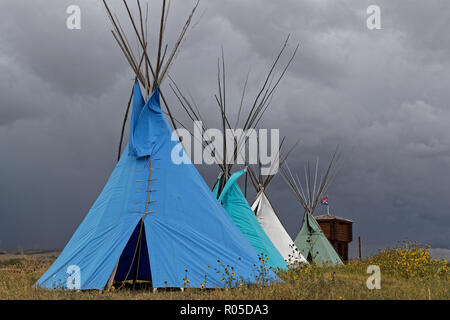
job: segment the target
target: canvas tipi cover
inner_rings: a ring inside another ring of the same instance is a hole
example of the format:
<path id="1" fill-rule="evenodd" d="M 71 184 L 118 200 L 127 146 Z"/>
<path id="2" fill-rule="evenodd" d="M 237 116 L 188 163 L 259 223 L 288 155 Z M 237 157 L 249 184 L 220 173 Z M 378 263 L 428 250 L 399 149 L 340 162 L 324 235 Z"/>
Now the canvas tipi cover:
<path id="1" fill-rule="evenodd" d="M 258 221 L 262 228 L 283 257 L 288 263 L 307 262 L 294 243 L 281 222 L 278 218 L 270 202 L 262 190 L 258 194 L 256 199 L 252 206 L 252 209 L 256 215 Z"/>
<path id="2" fill-rule="evenodd" d="M 257 252 L 234 224 L 192 164 L 174 164 L 171 160 L 171 151 L 178 142 L 171 140 L 172 131 L 160 108 L 159 93 L 157 88 L 145 104 L 137 81 L 134 88 L 133 111 L 130 128 L 129 148 L 125 150 L 104 188 L 85 218 L 55 262 L 35 285 L 44 288 L 67 288 L 68 267 L 77 266 L 80 271 L 81 289 L 103 289 L 112 275 L 115 280 L 133 279 L 137 270 L 139 280 L 151 280 L 154 288 L 163 287 L 184 287 L 188 278 L 190 287 L 223 287 L 220 274 L 214 268 L 220 269 L 217 259 L 223 265 L 233 266 L 237 276 L 248 282 L 254 282 L 256 273 L 254 265 L 258 263 Z M 137 240 L 141 232 L 140 267 L 136 269 Z M 272 272 L 268 277 L 277 278 Z"/>
<path id="3" fill-rule="evenodd" d="M 271 241 L 259 224 L 250 206 L 241 191 L 237 183 L 237 179 L 246 171 L 242 170 L 231 175 L 218 198 L 219 202 L 223 203 L 224 207 L 236 225 L 250 242 L 259 254 L 267 255 L 269 258 L 268 265 L 274 268 L 287 269 L 287 264 L 283 257 Z M 221 177 L 213 190 L 216 195 L 217 195 Z"/>
<path id="4" fill-rule="evenodd" d="M 309 260 L 318 264 L 335 264 L 333 265 L 344 264 L 328 240 L 321 229 L 315 218 L 307 211 L 304 216 L 303 224 L 301 229 L 294 242 L 303 256 Z"/>

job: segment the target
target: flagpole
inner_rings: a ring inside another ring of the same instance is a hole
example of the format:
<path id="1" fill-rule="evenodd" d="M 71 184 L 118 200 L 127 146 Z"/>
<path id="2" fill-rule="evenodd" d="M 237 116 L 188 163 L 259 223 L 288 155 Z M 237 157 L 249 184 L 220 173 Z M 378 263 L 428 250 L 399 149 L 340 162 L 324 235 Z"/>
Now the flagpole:
<path id="1" fill-rule="evenodd" d="M 320 203 L 325 206 L 327 207 L 327 214 L 330 215 L 329 204 L 328 195 L 324 196 L 326 197 L 321 198 Z"/>
<path id="2" fill-rule="evenodd" d="M 327 201 L 327 214 L 330 215 L 330 210 L 329 209 L 330 207 L 329 202 L 328 195 L 326 195 Z"/>

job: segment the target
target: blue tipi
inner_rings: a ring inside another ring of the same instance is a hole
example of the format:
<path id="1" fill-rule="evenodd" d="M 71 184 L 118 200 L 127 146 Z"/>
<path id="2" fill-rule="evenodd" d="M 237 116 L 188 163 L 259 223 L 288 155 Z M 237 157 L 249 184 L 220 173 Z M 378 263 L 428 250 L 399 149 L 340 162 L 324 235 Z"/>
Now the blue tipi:
<path id="1" fill-rule="evenodd" d="M 166 287 L 185 287 L 187 282 L 190 287 L 223 287 L 221 268 L 228 265 L 233 266 L 236 276 L 247 282 L 254 282 L 257 275 L 258 260 L 256 251 L 236 226 L 222 207 L 192 164 L 175 164 L 171 159 L 172 148 L 179 142 L 171 140 L 172 131 L 160 108 L 159 89 L 155 90 L 145 104 L 137 81 L 134 87 L 132 115 L 128 148 L 122 155 L 102 192 L 58 258 L 35 285 L 44 288 L 67 288 L 68 268 L 75 265 L 80 271 L 80 289 L 102 289 L 114 280 L 151 280 L 153 288 Z M 269 272 L 269 277 L 276 280 L 275 274 Z"/>

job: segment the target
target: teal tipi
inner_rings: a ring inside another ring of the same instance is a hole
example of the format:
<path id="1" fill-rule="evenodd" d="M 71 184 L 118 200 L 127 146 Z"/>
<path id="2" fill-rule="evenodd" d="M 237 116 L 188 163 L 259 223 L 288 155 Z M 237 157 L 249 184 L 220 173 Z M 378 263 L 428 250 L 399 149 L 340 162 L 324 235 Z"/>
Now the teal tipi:
<path id="1" fill-rule="evenodd" d="M 214 188 L 213 192 L 216 195 L 235 224 L 237 226 L 261 257 L 268 257 L 267 265 L 275 269 L 279 268 L 282 269 L 287 269 L 287 264 L 280 253 L 271 241 L 260 225 L 253 211 L 239 187 L 236 180 L 245 173 L 245 170 L 241 170 L 231 175 L 224 185 L 222 191 L 218 194 L 219 188 L 223 175 L 220 176 Z"/>

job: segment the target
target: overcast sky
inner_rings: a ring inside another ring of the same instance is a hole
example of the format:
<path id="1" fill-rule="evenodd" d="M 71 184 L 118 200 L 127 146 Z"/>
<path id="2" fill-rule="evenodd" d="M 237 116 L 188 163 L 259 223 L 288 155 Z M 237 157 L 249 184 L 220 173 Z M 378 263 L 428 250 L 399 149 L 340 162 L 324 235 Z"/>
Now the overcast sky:
<path id="1" fill-rule="evenodd" d="M 300 49 L 261 124 L 265 128 L 279 128 L 291 145 L 300 137 L 302 142 L 289 159 L 291 169 L 301 171 L 305 162 L 319 156 L 324 167 L 336 145 L 341 145 L 343 168 L 329 192 L 331 214 L 354 220 L 354 240 L 350 247 L 352 256 L 357 253 L 357 236 L 362 237 L 365 254 L 408 240 L 415 240 L 437 248 L 450 249 L 450 107 L 450 37 L 450 2 L 443 0 L 430 2 L 406 0 L 384 1 L 285 0 L 281 1 L 255 0 L 203 0 L 198 11 L 197 22 L 170 72 L 180 86 L 194 97 L 212 126 L 219 120 L 213 95 L 216 91 L 216 64 L 223 45 L 227 67 L 227 91 L 230 109 L 237 109 L 246 74 L 250 70 L 248 102 L 256 91 L 287 35 L 291 34 L 289 53 L 300 43 Z M 75 0 L 2 0 L 0 17 L 0 248 L 62 248 L 78 226 L 103 187 L 115 164 L 121 123 L 134 76 L 113 39 L 101 1 Z M 292 237 L 299 231 L 303 211 L 280 177 L 276 177 L 266 192 Z M 193 4 L 191 0 L 173 0 L 168 25 L 167 38 L 172 44 Z M 71 3 L 81 6 L 81 30 L 68 30 L 66 9 Z M 366 9 L 372 3 L 381 7 L 381 30 L 368 30 Z M 208 185 L 212 185 L 217 174 L 217 167 L 198 166 Z M 158 1 L 150 1 L 150 26 L 156 28 L 160 8 Z M 178 118 L 186 119 L 174 98 L 167 94 Z M 123 7 L 115 0 L 114 11 L 123 14 Z"/>

